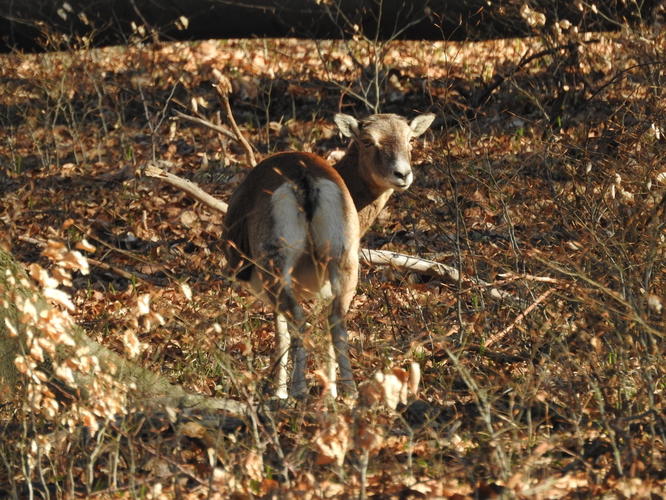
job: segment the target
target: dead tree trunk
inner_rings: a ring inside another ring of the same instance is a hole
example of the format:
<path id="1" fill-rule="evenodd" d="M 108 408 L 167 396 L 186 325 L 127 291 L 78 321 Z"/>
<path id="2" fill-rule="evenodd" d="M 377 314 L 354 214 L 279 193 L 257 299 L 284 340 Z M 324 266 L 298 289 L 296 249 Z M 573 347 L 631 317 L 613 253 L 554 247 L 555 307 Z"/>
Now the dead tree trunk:
<path id="1" fill-rule="evenodd" d="M 40 372 L 55 381 L 57 377 L 53 370 L 80 348 L 85 347 L 90 355 L 97 356 L 103 368 L 109 368 L 108 372 L 113 374 L 114 380 L 122 384 L 135 387 L 129 394 L 129 400 L 132 405 L 153 408 L 156 404 L 170 407 L 206 410 L 222 410 L 235 415 L 246 414 L 246 406 L 236 401 L 190 394 L 180 386 L 171 383 L 166 379 L 143 368 L 94 341 L 79 327 L 73 325 L 65 327 L 64 333 L 73 339 L 75 345 L 66 348 L 60 347 L 38 367 Z M 0 249 L 0 385 L 10 389 L 15 387 L 23 375 L 16 362 L 17 358 L 30 352 L 36 334 L 28 325 L 29 315 L 48 316 L 52 307 L 32 282 L 23 269 L 8 252 Z M 74 392 L 81 398 L 86 398 L 86 387 L 92 382 L 89 375 L 74 371 Z"/>

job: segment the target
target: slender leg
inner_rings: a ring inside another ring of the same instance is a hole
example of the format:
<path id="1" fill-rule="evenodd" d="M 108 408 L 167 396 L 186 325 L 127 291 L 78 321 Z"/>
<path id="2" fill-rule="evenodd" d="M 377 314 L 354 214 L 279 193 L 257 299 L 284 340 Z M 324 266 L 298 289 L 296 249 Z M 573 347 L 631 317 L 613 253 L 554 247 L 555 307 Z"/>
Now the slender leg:
<path id="1" fill-rule="evenodd" d="M 303 345 L 303 336 L 305 329 L 305 316 L 303 310 L 295 298 L 289 274 L 285 273 L 281 279 L 276 279 L 267 272 L 263 270 L 262 279 L 263 286 L 275 307 L 275 322 L 277 337 L 275 357 L 276 367 L 276 382 L 275 393 L 276 397 L 284 399 L 290 396 L 301 396 L 307 392 L 305 373 L 307 362 L 307 354 Z M 288 368 L 289 352 L 290 350 L 293 367 L 291 383 L 288 382 Z M 281 255 L 276 253 L 276 257 L 268 263 L 279 268 L 275 263 L 282 264 Z M 285 265 L 285 269 L 291 269 Z"/>
<path id="2" fill-rule="evenodd" d="M 296 300 L 290 287 L 286 286 L 279 292 L 277 304 L 278 314 L 282 315 L 289 328 L 290 326 L 294 334 L 289 338 L 288 333 L 285 341 L 289 342 L 293 367 L 291 383 L 289 390 L 290 395 L 296 397 L 303 397 L 307 392 L 307 387 L 305 373 L 307 366 L 308 355 L 303 343 L 303 336 L 305 332 L 305 316 L 303 310 Z M 284 346 L 286 350 L 286 343 Z"/>
<path id="3" fill-rule="evenodd" d="M 307 387 L 305 375 L 305 372 L 307 364 L 307 352 L 303 345 L 302 332 L 292 337 L 291 340 L 291 347 L 293 363 L 293 369 L 290 393 L 293 397 L 304 397 L 307 392 Z"/>
<path id="4" fill-rule="evenodd" d="M 343 394 L 355 395 L 356 391 L 349 355 L 348 336 L 345 317 L 355 292 L 358 276 L 358 254 L 356 246 L 352 246 L 338 261 L 329 263 L 329 277 L 335 297 L 331 305 L 328 321 L 332 339 L 333 350 L 339 371 L 339 385 Z"/>
<path id="5" fill-rule="evenodd" d="M 336 398 L 338 394 L 337 390 L 336 377 L 337 363 L 336 361 L 335 350 L 332 342 L 329 342 L 328 356 L 327 365 L 327 375 L 329 380 L 331 397 Z"/>
<path id="6" fill-rule="evenodd" d="M 299 396 L 308 392 L 305 377 L 307 357 L 303 344 L 304 322 L 304 313 L 296 298 L 292 283 L 292 276 L 294 269 L 307 247 L 308 223 L 301 199 L 303 195 L 302 188 L 293 186 L 290 182 L 285 182 L 270 195 L 271 216 L 257 223 L 266 225 L 268 230 L 264 234 L 271 235 L 268 241 L 257 242 L 257 248 L 253 255 L 260 255 L 263 266 L 255 268 L 261 270 L 261 288 L 267 292 L 275 307 L 279 351 L 277 355 L 280 362 L 278 366 L 278 383 L 276 389 L 278 397 L 284 397 L 288 387 L 288 395 Z M 286 379 L 287 350 L 291 350 L 293 369 L 290 385 Z"/>
<path id="7" fill-rule="evenodd" d="M 335 382 L 335 365 L 337 361 L 340 374 L 340 387 L 343 393 L 355 393 L 355 386 L 348 351 L 348 336 L 345 324 L 345 316 L 355 292 L 358 276 L 358 250 L 360 230 L 358 216 L 352 199 L 347 190 L 342 190 L 329 180 L 317 180 L 317 206 L 310 224 L 313 244 L 316 250 L 315 254 L 320 264 L 325 265 L 334 299 L 332 303 L 328 321 L 332 339 L 332 352 L 328 376 Z"/>
<path id="8" fill-rule="evenodd" d="M 288 363 L 290 340 L 290 336 L 288 328 L 288 323 L 286 317 L 282 314 L 276 311 L 275 316 L 275 321 L 277 337 L 277 342 L 275 354 L 276 378 L 275 391 L 275 396 L 281 399 L 288 399 Z"/>
<path id="9" fill-rule="evenodd" d="M 336 298 L 333 303 L 331 313 L 329 317 L 329 323 L 331 331 L 333 347 L 340 373 L 340 377 L 339 384 L 343 393 L 352 395 L 356 393 L 356 388 L 348 352 L 348 335 L 345 323 L 344 318 L 340 313 L 339 299 Z"/>

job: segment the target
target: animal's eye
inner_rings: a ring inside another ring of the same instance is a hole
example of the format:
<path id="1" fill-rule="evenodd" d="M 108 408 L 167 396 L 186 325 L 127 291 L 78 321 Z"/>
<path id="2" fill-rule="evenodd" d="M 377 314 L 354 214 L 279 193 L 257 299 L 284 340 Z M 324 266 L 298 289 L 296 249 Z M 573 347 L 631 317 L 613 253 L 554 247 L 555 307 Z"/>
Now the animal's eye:
<path id="1" fill-rule="evenodd" d="M 374 148 L 375 146 L 375 145 L 374 141 L 370 138 L 363 138 L 361 142 L 365 148 Z"/>

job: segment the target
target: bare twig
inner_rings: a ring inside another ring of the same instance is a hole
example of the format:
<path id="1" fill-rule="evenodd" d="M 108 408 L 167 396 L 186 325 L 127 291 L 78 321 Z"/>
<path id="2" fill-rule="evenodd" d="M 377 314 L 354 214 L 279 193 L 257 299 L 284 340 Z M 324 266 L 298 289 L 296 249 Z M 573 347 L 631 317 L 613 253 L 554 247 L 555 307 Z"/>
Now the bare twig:
<path id="1" fill-rule="evenodd" d="M 619 71 L 605 83 L 598 88 L 586 99 L 585 98 L 585 103 L 589 102 L 593 99 L 600 93 L 615 82 L 625 76 L 631 71 L 635 69 L 655 65 L 662 65 L 666 64 L 666 60 L 660 59 L 661 60 L 650 61 L 643 63 L 635 64 L 624 69 Z"/>
<path id="2" fill-rule="evenodd" d="M 500 281 L 495 281 L 495 285 L 501 285 L 517 281 L 523 281 L 542 282 L 546 283 L 557 284 L 562 283 L 562 280 L 546 276 L 537 276 L 529 274 L 517 274 L 509 272 L 497 274 L 504 279 Z"/>
<path id="3" fill-rule="evenodd" d="M 495 75 L 492 81 L 487 85 L 475 96 L 472 97 L 471 107 L 478 107 L 483 104 L 498 87 L 505 81 L 513 76 L 529 63 L 537 59 L 554 54 L 562 50 L 574 51 L 583 44 L 590 44 L 599 43 L 599 38 L 580 42 L 574 42 L 546 49 L 527 57 L 528 50 L 514 68 L 504 75 L 500 74 Z"/>
<path id="4" fill-rule="evenodd" d="M 257 164 L 252 147 L 243 135 L 235 120 L 228 97 L 231 90 L 231 82 L 217 70 L 213 70 L 213 75 L 217 82 L 214 86 L 221 99 L 225 112 L 227 120 L 232 129 L 236 139 L 242 146 L 244 148 L 246 157 L 250 165 L 253 167 Z"/>
<path id="5" fill-rule="evenodd" d="M 579 269 L 572 270 L 568 269 L 560 263 L 543 258 L 536 251 L 530 252 L 530 257 L 547 266 L 551 269 L 555 270 L 570 277 L 584 282 L 617 304 L 621 305 L 624 309 L 627 317 L 641 325 L 650 334 L 662 339 L 666 337 L 665 333 L 656 329 L 647 323 L 646 319 L 639 314 L 635 306 L 631 303 L 620 293 L 597 281 L 592 278 Z M 604 307 L 610 308 L 609 302 Z"/>
<path id="6" fill-rule="evenodd" d="M 511 324 L 499 332 L 493 335 L 485 342 L 484 347 L 487 348 L 499 341 L 503 338 L 521 321 L 542 302 L 558 288 L 551 288 L 542 294 L 522 312 L 517 316 Z"/>
<path id="7" fill-rule="evenodd" d="M 221 126 L 202 118 L 189 115 L 174 109 L 174 113 L 181 119 L 207 127 L 214 131 L 219 133 L 233 140 L 237 140 L 236 135 L 231 131 L 225 127 Z"/>

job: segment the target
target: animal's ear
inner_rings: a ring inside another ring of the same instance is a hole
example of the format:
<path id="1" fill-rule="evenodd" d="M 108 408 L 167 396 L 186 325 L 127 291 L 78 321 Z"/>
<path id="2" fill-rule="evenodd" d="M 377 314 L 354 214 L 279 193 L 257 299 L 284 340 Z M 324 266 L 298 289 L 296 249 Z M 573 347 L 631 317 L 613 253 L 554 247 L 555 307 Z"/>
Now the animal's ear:
<path id="1" fill-rule="evenodd" d="M 412 137 L 417 137 L 424 133 L 430 126 L 435 118 L 435 114 L 430 113 L 426 113 L 418 116 L 413 119 L 410 124 L 410 128 L 412 132 Z"/>
<path id="2" fill-rule="evenodd" d="M 343 136 L 350 138 L 357 138 L 359 135 L 359 125 L 356 119 L 352 116 L 345 114 L 339 113 L 335 115 L 334 120 L 339 129 Z"/>

